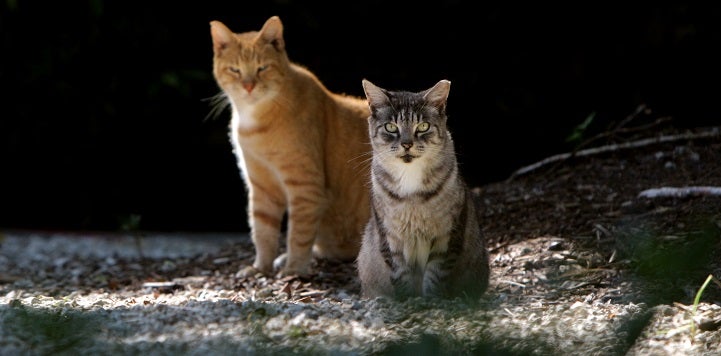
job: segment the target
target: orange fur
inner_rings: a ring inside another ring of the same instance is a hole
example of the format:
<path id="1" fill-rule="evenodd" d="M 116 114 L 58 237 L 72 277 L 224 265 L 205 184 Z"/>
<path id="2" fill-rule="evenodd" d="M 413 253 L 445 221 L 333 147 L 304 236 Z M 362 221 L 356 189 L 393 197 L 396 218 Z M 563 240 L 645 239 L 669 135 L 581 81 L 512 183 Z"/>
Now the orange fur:
<path id="1" fill-rule="evenodd" d="M 284 213 L 288 213 L 287 250 L 281 272 L 285 274 L 309 274 L 312 256 L 351 261 L 358 255 L 363 227 L 367 221 L 369 212 L 367 184 L 369 180 L 368 164 L 364 163 L 370 152 L 367 118 L 370 114 L 366 100 L 334 93 L 328 90 L 311 71 L 288 60 L 283 37 L 283 26 L 277 15 L 268 19 L 260 31 L 234 33 L 219 21 L 211 21 L 211 34 L 214 52 L 213 71 L 216 81 L 228 99 L 232 109 L 230 136 L 248 194 L 248 211 L 252 238 L 256 251 L 254 264 L 241 272 L 246 275 L 257 272 L 271 273 L 278 251 Z"/>

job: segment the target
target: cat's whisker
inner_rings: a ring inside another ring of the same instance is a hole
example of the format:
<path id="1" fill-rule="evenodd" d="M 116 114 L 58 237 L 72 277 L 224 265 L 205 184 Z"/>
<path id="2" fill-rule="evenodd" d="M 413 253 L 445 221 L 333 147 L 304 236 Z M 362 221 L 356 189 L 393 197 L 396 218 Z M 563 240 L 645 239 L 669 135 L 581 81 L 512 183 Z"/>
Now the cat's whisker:
<path id="1" fill-rule="evenodd" d="M 364 152 L 348 160 L 349 163 L 357 160 L 361 160 L 360 163 L 369 162 L 373 160 L 374 154 L 385 154 L 385 152 L 381 151 L 375 152 L 375 153 L 371 150 Z"/>
<path id="2" fill-rule="evenodd" d="M 209 98 L 201 99 L 203 101 L 209 102 L 209 106 L 212 106 L 208 114 L 204 119 L 205 122 L 209 119 L 215 119 L 221 115 L 230 105 L 229 97 L 222 91 L 217 94 Z"/>
<path id="3" fill-rule="evenodd" d="M 369 167 L 373 159 L 373 155 L 369 153 L 368 157 L 363 157 L 363 159 L 361 159 L 363 155 L 360 156 L 355 158 L 348 161 L 349 163 L 353 161 L 354 160 L 360 160 L 354 165 L 353 169 L 358 169 L 359 167 L 363 169 L 364 170 Z"/>
<path id="4" fill-rule="evenodd" d="M 374 158 L 381 162 L 385 163 L 386 162 L 390 159 L 395 159 L 395 153 L 396 152 L 391 149 L 386 149 L 388 150 L 381 151 L 377 151 L 375 152 L 376 154 Z"/>
<path id="5" fill-rule="evenodd" d="M 362 158 L 368 157 L 372 157 L 373 153 L 372 151 L 366 151 L 368 152 L 364 152 L 354 157 L 349 159 L 348 162 L 349 163 Z"/>

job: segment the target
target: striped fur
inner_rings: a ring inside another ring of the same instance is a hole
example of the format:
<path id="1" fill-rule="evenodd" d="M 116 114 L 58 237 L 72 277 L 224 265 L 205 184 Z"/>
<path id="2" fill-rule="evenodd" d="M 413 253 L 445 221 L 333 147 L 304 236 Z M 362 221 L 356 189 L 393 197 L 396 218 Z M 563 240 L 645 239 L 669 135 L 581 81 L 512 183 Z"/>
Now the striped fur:
<path id="1" fill-rule="evenodd" d="M 446 104 L 451 82 L 443 80 L 428 90 L 416 93 L 401 91 L 386 91 L 364 79 L 363 85 L 371 112 L 369 119 L 369 134 L 373 150 L 371 169 L 371 211 L 357 262 L 363 297 L 389 296 L 401 298 L 417 296 L 453 297 L 458 296 L 479 297 L 488 286 L 489 266 L 487 250 L 481 234 L 475 201 L 458 170 L 453 141 L 446 127 Z"/>
<path id="2" fill-rule="evenodd" d="M 211 22 L 211 34 L 214 52 L 213 71 L 216 81 L 232 110 L 230 138 L 248 194 L 248 216 L 256 252 L 254 264 L 240 271 L 245 276 L 259 272 L 270 274 L 281 267 L 281 274 L 309 275 L 312 257 L 352 261 L 357 256 L 363 227 L 369 216 L 369 205 L 366 184 L 369 178 L 369 167 L 358 162 L 370 152 L 367 135 L 367 119 L 369 112 L 366 100 L 333 93 L 326 89 L 316 76 L 304 67 L 289 61 L 285 48 L 282 22 L 275 16 L 268 19 L 260 31 L 234 33 L 218 21 Z M 287 252 L 279 257 L 282 223 L 287 213 Z"/>

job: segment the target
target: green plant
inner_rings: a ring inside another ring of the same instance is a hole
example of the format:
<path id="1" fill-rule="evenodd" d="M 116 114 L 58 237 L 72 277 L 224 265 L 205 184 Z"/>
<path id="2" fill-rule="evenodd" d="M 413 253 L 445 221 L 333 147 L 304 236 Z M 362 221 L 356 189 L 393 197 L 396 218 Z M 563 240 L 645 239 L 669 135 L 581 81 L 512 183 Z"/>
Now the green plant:
<path id="1" fill-rule="evenodd" d="M 691 331 L 691 335 L 692 341 L 695 337 L 696 328 L 695 325 L 695 318 L 697 314 L 697 310 L 700 300 L 701 296 L 710 282 L 713 281 L 721 288 L 721 282 L 717 279 L 711 274 L 709 274 L 705 281 L 702 285 L 697 292 L 695 297 L 694 302 L 692 309 Z"/>
<path id="2" fill-rule="evenodd" d="M 586 131 L 590 125 L 593 121 L 596 115 L 596 112 L 591 112 L 586 118 L 583 122 L 576 126 L 570 135 L 566 137 L 565 141 L 571 143 L 576 143 L 580 142 L 583 138 Z"/>

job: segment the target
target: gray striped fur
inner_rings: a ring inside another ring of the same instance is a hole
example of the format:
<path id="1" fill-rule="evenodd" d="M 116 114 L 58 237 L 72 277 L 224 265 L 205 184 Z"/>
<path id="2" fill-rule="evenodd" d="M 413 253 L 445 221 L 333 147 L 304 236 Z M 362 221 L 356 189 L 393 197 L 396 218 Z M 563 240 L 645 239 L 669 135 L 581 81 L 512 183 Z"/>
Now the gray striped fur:
<path id="1" fill-rule="evenodd" d="M 453 141 L 446 125 L 446 105 L 451 82 L 443 79 L 427 91 L 415 92 L 385 90 L 364 79 L 363 85 L 371 111 L 369 119 L 369 135 L 373 150 L 371 169 L 371 215 L 365 230 L 357 263 L 363 297 L 388 296 L 402 298 L 417 296 L 453 297 L 460 296 L 476 298 L 487 289 L 489 274 L 489 263 L 485 242 L 480 231 L 478 209 L 473 196 L 459 173 Z"/>

